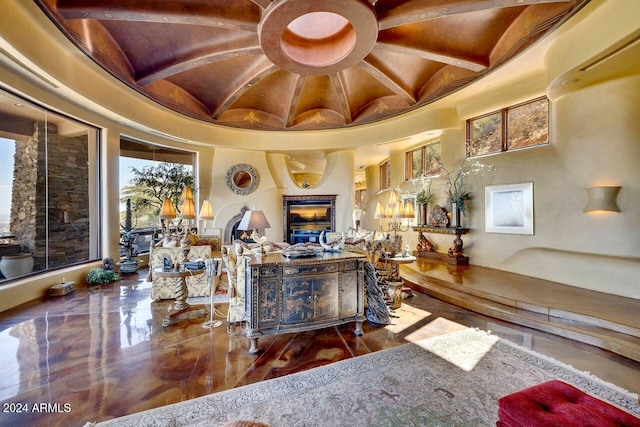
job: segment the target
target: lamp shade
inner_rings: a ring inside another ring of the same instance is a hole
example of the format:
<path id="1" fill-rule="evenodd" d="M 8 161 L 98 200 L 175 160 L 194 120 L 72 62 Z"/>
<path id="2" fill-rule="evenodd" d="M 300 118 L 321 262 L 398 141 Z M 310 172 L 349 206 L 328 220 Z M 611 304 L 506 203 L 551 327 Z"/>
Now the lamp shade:
<path id="1" fill-rule="evenodd" d="M 237 228 L 239 230 L 255 230 L 259 229 L 270 228 L 270 225 L 265 216 L 263 211 L 251 210 L 245 212 Z"/>
<path id="2" fill-rule="evenodd" d="M 174 206 L 170 198 L 169 199 L 168 197 L 164 199 L 161 210 L 160 217 L 160 218 L 165 219 L 172 219 L 176 218 L 176 211 Z"/>
<path id="3" fill-rule="evenodd" d="M 181 211 L 180 216 L 183 219 L 195 219 L 196 217 L 195 206 L 194 200 L 191 198 L 186 198 L 183 203 Z"/>
<path id="4" fill-rule="evenodd" d="M 389 201 L 389 205 L 396 205 L 398 202 L 398 195 L 396 191 L 395 190 L 390 192 Z"/>
<path id="5" fill-rule="evenodd" d="M 383 204 L 379 201 L 376 206 L 376 208 L 374 214 L 374 218 L 379 219 L 388 217 L 387 214 L 386 209 Z"/>
<path id="6" fill-rule="evenodd" d="M 213 220 L 214 218 L 214 214 L 211 201 L 207 200 L 206 199 L 203 203 L 199 216 L 201 220 Z"/>
<path id="7" fill-rule="evenodd" d="M 584 208 L 584 212 L 599 211 L 603 211 L 620 212 L 620 208 L 618 206 L 616 201 L 617 195 L 621 187 L 617 186 L 595 186 L 593 187 L 584 188 L 587 194 L 587 203 Z"/>
<path id="8" fill-rule="evenodd" d="M 404 214 L 403 218 L 414 218 L 415 216 L 414 204 L 408 201 L 406 202 L 405 203 L 404 210 L 403 214 Z"/>
<path id="9" fill-rule="evenodd" d="M 389 204 L 389 209 L 391 209 L 391 216 L 394 218 L 404 218 L 404 212 L 402 204 L 398 202 L 394 203 L 396 204 Z"/>
<path id="10" fill-rule="evenodd" d="M 185 186 L 183 189 L 179 199 L 181 203 L 184 203 L 185 200 L 190 198 L 191 199 L 195 198 L 194 197 L 192 188 L 189 186 Z"/>

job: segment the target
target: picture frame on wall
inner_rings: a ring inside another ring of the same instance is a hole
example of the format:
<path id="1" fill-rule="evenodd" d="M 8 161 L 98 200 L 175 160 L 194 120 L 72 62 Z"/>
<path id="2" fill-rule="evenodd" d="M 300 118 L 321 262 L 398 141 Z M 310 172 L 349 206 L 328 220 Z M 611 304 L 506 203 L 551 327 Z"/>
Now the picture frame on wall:
<path id="1" fill-rule="evenodd" d="M 485 187 L 485 232 L 492 233 L 534 235 L 534 229 L 533 182 L 527 182 L 523 183 L 493 185 Z"/>

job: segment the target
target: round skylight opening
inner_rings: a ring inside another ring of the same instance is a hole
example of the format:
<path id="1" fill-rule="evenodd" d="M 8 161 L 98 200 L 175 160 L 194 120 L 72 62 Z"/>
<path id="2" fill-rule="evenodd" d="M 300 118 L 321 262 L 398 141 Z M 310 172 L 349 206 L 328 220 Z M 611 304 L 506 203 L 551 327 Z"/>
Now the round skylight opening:
<path id="1" fill-rule="evenodd" d="M 283 31 L 281 41 L 281 47 L 285 55 L 297 63 L 312 67 L 323 67 L 336 64 L 350 54 L 356 45 L 356 31 L 349 21 L 341 15 L 331 12 L 319 11 L 304 14 L 291 21 Z"/>

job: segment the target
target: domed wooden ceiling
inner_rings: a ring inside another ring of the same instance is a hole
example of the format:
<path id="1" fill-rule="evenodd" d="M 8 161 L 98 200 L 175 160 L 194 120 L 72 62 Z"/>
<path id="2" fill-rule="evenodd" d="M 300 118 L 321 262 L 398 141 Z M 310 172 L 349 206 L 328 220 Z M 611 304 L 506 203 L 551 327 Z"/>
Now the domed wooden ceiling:
<path id="1" fill-rule="evenodd" d="M 433 101 L 466 85 L 518 54 L 562 23 L 589 0 L 201 0 L 36 0 L 67 36 L 100 65 L 129 86 L 168 108 L 197 119 L 232 127 L 267 130 L 298 130 L 340 128 L 373 122 L 397 115 Z"/>

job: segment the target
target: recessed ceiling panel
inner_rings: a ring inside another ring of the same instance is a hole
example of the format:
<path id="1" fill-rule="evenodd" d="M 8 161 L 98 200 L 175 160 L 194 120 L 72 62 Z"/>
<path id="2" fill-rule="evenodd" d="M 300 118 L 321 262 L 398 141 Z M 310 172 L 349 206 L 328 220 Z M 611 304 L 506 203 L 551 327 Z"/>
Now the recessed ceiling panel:
<path id="1" fill-rule="evenodd" d="M 213 0 L 198 2 L 190 0 L 35 0 L 64 33 L 88 56 L 130 87 L 170 109 L 204 121 L 234 127 L 265 130 L 297 130 L 341 128 L 377 121 L 406 112 L 453 92 L 491 71 L 558 27 L 590 0 L 347 0 Z"/>

